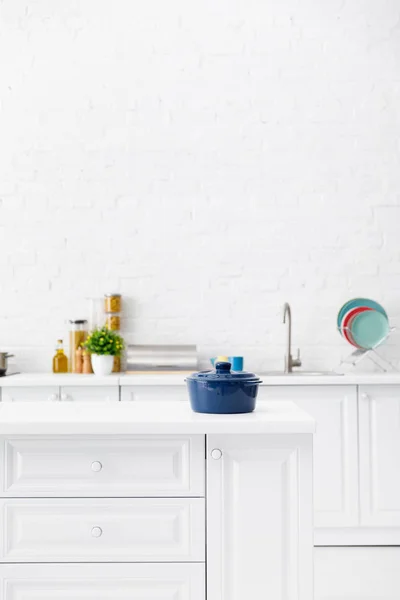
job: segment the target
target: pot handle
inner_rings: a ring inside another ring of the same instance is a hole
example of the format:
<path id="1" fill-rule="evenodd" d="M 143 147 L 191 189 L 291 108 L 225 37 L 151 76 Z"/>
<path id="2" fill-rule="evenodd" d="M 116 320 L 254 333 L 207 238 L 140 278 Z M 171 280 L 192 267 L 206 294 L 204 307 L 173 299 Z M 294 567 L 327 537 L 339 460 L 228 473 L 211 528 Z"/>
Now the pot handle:
<path id="1" fill-rule="evenodd" d="M 216 374 L 229 374 L 231 369 L 231 363 L 229 362 L 224 362 L 223 361 L 215 363 Z"/>
<path id="2" fill-rule="evenodd" d="M 11 357 L 12 357 L 16 356 L 12 354 L 5 354 L 5 358 L 7 359 Z"/>

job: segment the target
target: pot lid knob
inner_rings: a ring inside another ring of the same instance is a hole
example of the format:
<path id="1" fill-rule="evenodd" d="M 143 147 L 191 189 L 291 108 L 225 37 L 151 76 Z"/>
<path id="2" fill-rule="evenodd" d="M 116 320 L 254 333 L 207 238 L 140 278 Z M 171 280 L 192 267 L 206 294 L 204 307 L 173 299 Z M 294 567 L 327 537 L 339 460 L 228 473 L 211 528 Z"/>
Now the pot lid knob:
<path id="1" fill-rule="evenodd" d="M 216 372 L 216 373 L 221 374 L 229 374 L 231 369 L 231 363 L 229 362 L 218 362 L 215 364 Z"/>

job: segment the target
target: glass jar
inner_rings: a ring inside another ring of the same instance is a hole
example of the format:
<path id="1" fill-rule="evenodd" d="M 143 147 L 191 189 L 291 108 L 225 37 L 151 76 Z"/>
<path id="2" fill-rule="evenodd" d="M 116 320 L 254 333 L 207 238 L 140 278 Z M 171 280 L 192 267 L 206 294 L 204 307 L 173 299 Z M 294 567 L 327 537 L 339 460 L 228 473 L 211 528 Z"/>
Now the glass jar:
<path id="1" fill-rule="evenodd" d="M 104 324 L 105 317 L 104 306 L 104 300 L 101 296 L 97 298 L 89 298 L 89 315 L 88 330 L 92 331 L 97 328 L 101 328 Z"/>
<path id="2" fill-rule="evenodd" d="M 121 319 L 120 314 L 110 313 L 106 315 L 106 327 L 110 330 L 115 331 L 119 331 L 120 329 L 121 323 Z"/>
<path id="3" fill-rule="evenodd" d="M 113 293 L 109 293 L 111 294 L 106 294 L 104 300 L 104 307 L 105 313 L 120 313 L 121 311 L 121 294 Z"/>
<path id="4" fill-rule="evenodd" d="M 88 324 L 87 320 L 79 319 L 81 320 L 69 320 L 70 325 L 69 344 L 70 359 L 69 363 L 71 372 L 76 372 L 76 350 L 83 344 L 87 337 L 88 333 Z"/>

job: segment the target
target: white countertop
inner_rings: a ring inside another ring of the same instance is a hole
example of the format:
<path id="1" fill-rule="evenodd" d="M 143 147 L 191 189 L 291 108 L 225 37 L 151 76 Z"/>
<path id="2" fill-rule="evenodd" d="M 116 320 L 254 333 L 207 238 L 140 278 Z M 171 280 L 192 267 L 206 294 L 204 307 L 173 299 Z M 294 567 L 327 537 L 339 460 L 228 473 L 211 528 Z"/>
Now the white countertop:
<path id="1" fill-rule="evenodd" d="M 313 433 L 315 429 L 315 420 L 291 402 L 261 402 L 253 413 L 233 415 L 211 415 L 194 413 L 188 403 L 162 401 L 147 403 L 143 402 L 131 403 L 58 403 L 34 402 L 23 405 L 23 411 L 20 403 L 4 403 L 0 405 L 0 435 L 92 435 L 175 434 L 209 434 L 213 433 L 236 434 L 284 434 Z"/>
<path id="2" fill-rule="evenodd" d="M 184 385 L 186 375 L 175 374 L 161 374 L 137 375 L 120 373 L 107 376 L 72 374 L 35 373 L 23 373 L 8 376 L 0 377 L 0 387 L 63 386 L 130 386 L 134 385 L 147 386 L 177 386 Z M 277 375 L 259 374 L 264 386 L 305 385 L 400 385 L 400 373 L 357 373 L 345 375 Z"/>

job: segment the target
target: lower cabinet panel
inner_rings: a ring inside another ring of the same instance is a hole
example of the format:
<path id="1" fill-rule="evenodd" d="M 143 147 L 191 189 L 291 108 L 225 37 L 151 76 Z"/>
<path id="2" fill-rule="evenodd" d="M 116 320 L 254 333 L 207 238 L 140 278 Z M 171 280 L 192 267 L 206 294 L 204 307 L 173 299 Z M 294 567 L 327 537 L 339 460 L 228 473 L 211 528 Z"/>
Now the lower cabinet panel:
<path id="1" fill-rule="evenodd" d="M 207 435 L 207 600 L 312 600 L 313 589 L 312 544 L 312 475 L 311 471 L 312 443 L 311 436 L 218 435 Z"/>
<path id="2" fill-rule="evenodd" d="M 324 548 L 315 548 L 315 600 L 400 600 L 400 547 L 360 547 Z"/>
<path id="3" fill-rule="evenodd" d="M 163 499 L 157 498 L 137 499 L 14 499 L 0 500 L 0 530 L 3 536 L 3 543 L 0 549 L 0 561 L 9 562 L 107 562 L 201 562 L 205 560 L 205 520 L 204 499 L 169 498 Z"/>
<path id="4" fill-rule="evenodd" d="M 61 387 L 60 401 L 78 401 L 111 402 L 119 402 L 119 388 L 117 385 L 107 386 L 103 385 L 95 386 L 81 386 L 65 386 Z"/>
<path id="5" fill-rule="evenodd" d="M 60 390 L 59 386 L 34 386 L 30 387 L 22 386 L 9 386 L 0 388 L 1 394 L 1 402 L 23 402 L 46 401 L 50 402 L 59 400 L 59 396 Z"/>
<path id="6" fill-rule="evenodd" d="M 0 565 L 0 600 L 140 600 L 204 600 L 204 564 L 153 564 L 123 565 L 119 564 L 87 565 L 54 565 Z"/>
<path id="7" fill-rule="evenodd" d="M 188 402 L 188 393 L 186 385 L 164 385 L 160 386 L 154 385 L 136 385 L 132 386 L 121 386 L 121 401 L 184 401 Z M 184 378 L 182 375 L 182 382 Z"/>

